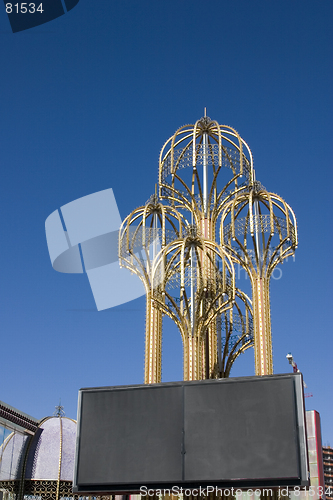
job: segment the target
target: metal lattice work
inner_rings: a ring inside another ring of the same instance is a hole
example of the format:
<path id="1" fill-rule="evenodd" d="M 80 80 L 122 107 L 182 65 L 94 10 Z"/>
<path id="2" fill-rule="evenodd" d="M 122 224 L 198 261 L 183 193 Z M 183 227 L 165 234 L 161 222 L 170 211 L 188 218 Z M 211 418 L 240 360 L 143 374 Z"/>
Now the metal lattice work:
<path id="1" fill-rule="evenodd" d="M 289 205 L 278 195 L 262 190 L 251 189 L 247 192 L 238 193 L 235 198 L 223 206 L 220 230 L 220 242 L 244 268 L 250 276 L 258 275 L 270 277 L 275 267 L 284 259 L 293 254 L 297 246 L 297 225 L 295 216 Z"/>
<path id="2" fill-rule="evenodd" d="M 3 492 L 3 500 L 58 500 L 62 499 L 71 500 L 78 500 L 83 498 L 86 500 L 114 500 L 115 496 L 114 495 L 102 496 L 89 496 L 83 497 L 80 495 L 73 494 L 73 485 L 71 481 L 29 480 L 17 480 L 13 481 L 0 481 L 0 488 Z"/>
<path id="3" fill-rule="evenodd" d="M 188 380 L 229 376 L 232 365 L 238 356 L 248 348 L 254 346 L 256 373 L 260 375 L 273 373 L 269 302 L 269 279 L 276 265 L 293 253 L 297 245 L 297 233 L 296 220 L 290 207 L 278 196 L 267 192 L 255 178 L 251 150 L 235 129 L 212 120 L 206 115 L 192 125 L 181 126 L 162 148 L 159 161 L 159 194 L 164 203 L 159 202 L 156 192 L 145 206 L 133 212 L 124 222 L 120 232 L 119 253 L 121 265 L 136 273 L 145 284 L 147 300 L 146 325 L 146 356 L 145 381 L 149 383 L 161 381 L 161 343 L 163 315 L 168 315 L 178 327 L 182 338 L 184 351 L 184 379 Z M 235 261 L 249 273 L 252 286 L 252 301 L 236 287 L 234 267 Z"/>
<path id="4" fill-rule="evenodd" d="M 228 243 L 231 247 L 237 240 L 242 241 L 242 246 L 238 247 L 237 253 L 244 261 L 251 262 L 256 267 L 257 257 L 259 257 L 259 261 L 263 264 L 265 259 L 266 263 L 271 261 L 274 255 L 279 257 L 275 260 L 278 264 L 282 253 L 290 249 L 291 245 L 296 245 L 297 237 L 295 228 L 292 223 L 288 225 L 287 220 L 273 215 L 273 225 L 270 214 L 252 214 L 252 227 L 251 227 L 249 214 L 246 216 L 235 219 L 234 223 L 225 224 L 224 228 L 223 241 Z M 266 232 L 270 237 L 270 242 L 267 246 L 267 238 L 258 256 L 255 248 L 251 248 L 252 244 L 249 245 L 248 239 L 252 239 L 252 234 L 260 235 L 261 239 Z"/>
<path id="5" fill-rule="evenodd" d="M 121 238 L 121 245 L 119 248 L 119 254 L 124 263 L 127 261 L 129 256 L 136 255 L 142 264 L 146 266 L 146 251 L 148 248 L 151 255 L 151 251 L 154 244 L 160 249 L 162 240 L 164 237 L 164 244 L 168 244 L 178 238 L 179 234 L 178 231 L 167 229 L 163 231 L 161 227 L 154 228 L 152 227 L 147 227 L 143 228 L 141 223 L 137 226 L 132 226 L 126 229 L 126 237 Z"/>
<path id="6" fill-rule="evenodd" d="M 207 164 L 212 166 L 215 170 L 218 168 L 220 160 L 222 167 L 231 169 L 234 175 L 244 172 L 247 179 L 249 179 L 251 169 L 247 158 L 243 154 L 243 161 L 241 161 L 239 150 L 225 146 L 221 146 L 221 153 L 220 155 L 219 144 L 215 144 L 210 142 L 207 149 L 207 155 L 203 144 L 197 144 L 193 152 L 193 143 L 183 148 L 174 149 L 172 158 L 171 150 L 168 151 L 162 162 L 161 179 L 163 183 L 171 185 L 171 181 L 172 173 L 178 170 L 186 168 L 193 168 L 193 157 L 195 162 L 196 167 L 203 165 L 206 155 L 207 159 Z M 171 168 L 173 164 L 175 168 Z"/>
<path id="7" fill-rule="evenodd" d="M 160 154 L 159 183 L 161 196 L 180 209 L 190 210 L 198 225 L 202 211 L 213 220 L 215 216 L 215 212 L 222 201 L 229 198 L 235 190 L 244 188 L 244 178 L 251 186 L 253 179 L 253 165 L 251 152 L 247 145 L 235 130 L 230 127 L 221 125 L 205 116 L 194 124 L 182 127 L 165 143 Z M 229 173 L 224 170 L 229 169 Z"/>
<path id="8" fill-rule="evenodd" d="M 255 363 L 257 375 L 272 374 L 273 370 L 271 331 L 269 287 L 270 278 L 276 266 L 289 256 L 293 255 L 297 245 L 297 228 L 295 215 L 289 205 L 280 197 L 275 194 L 268 192 L 256 183 L 252 188 L 235 195 L 234 199 L 225 204 L 222 208 L 221 214 L 220 240 L 221 246 L 227 250 L 235 261 L 239 263 L 246 271 L 251 279 L 254 314 Z"/>
<path id="9" fill-rule="evenodd" d="M 153 201 L 133 211 L 124 221 L 120 229 L 119 242 L 119 253 L 120 265 L 127 268 L 139 276 L 145 285 L 150 283 L 151 268 L 152 262 L 161 248 L 173 241 L 182 236 L 187 224 L 182 215 L 173 208 L 159 202 L 159 200 L 153 196 Z"/>
<path id="10" fill-rule="evenodd" d="M 249 216 L 241 218 L 237 218 L 234 223 L 234 234 L 238 237 L 252 234 L 251 231 L 255 233 L 271 233 L 272 227 L 271 214 L 256 214 L 252 216 L 252 226 L 251 228 Z M 283 238 L 287 238 L 291 237 L 291 239 L 295 244 L 296 240 L 295 228 L 292 226 L 288 226 L 286 219 L 282 219 L 281 217 L 273 216 L 273 234 L 276 233 Z M 227 241 L 232 239 L 232 235 L 233 227 L 231 223 L 224 227 L 224 240 Z"/>
<path id="11" fill-rule="evenodd" d="M 254 345 L 252 308 L 252 304 L 248 296 L 236 288 L 235 300 L 232 308 L 228 309 L 219 317 L 217 322 L 218 356 L 218 376 L 222 378 L 229 376 L 233 364 L 238 356 Z"/>
<path id="12" fill-rule="evenodd" d="M 184 379 L 188 380 L 217 377 L 216 323 L 217 319 L 226 309 L 231 308 L 235 297 L 234 268 L 229 256 L 224 252 L 220 250 L 219 246 L 210 240 L 203 239 L 193 227 L 189 235 L 184 238 L 176 240 L 165 247 L 157 257 L 153 270 L 154 307 L 166 314 L 177 324 L 182 337 L 184 349 Z M 175 301 L 175 290 L 177 294 Z"/>
<path id="13" fill-rule="evenodd" d="M 146 292 L 146 335 L 145 358 L 145 383 L 155 383 L 161 381 L 161 357 L 162 335 L 162 313 L 153 307 L 153 287 L 152 269 L 157 256 L 162 248 L 182 235 L 186 226 L 186 221 L 174 208 L 161 203 L 155 193 L 145 205 L 135 210 L 124 220 L 119 233 L 119 253 L 120 265 L 135 273 L 143 282 Z"/>

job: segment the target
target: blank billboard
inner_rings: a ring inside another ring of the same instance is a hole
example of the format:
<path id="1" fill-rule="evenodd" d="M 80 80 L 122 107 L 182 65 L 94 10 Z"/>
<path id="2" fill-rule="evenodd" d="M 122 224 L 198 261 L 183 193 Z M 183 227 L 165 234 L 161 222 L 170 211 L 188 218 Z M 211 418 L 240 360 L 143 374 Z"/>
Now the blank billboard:
<path id="1" fill-rule="evenodd" d="M 136 492 L 143 486 L 158 488 L 211 486 L 244 488 L 258 486 L 308 485 L 308 472 L 302 378 L 298 372 L 293 374 L 146 385 L 83 389 L 79 393 L 78 424 L 74 492 Z"/>

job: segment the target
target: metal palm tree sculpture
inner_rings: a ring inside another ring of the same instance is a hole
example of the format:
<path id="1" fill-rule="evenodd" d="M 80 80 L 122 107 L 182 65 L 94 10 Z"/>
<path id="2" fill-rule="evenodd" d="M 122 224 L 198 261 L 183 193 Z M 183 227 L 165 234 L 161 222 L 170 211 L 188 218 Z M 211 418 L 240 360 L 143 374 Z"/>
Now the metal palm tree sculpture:
<path id="1" fill-rule="evenodd" d="M 165 247 L 169 242 L 182 237 L 184 222 L 182 216 L 172 207 L 162 204 L 155 193 L 145 205 L 134 210 L 124 221 L 120 229 L 119 250 L 120 264 L 139 276 L 144 285 L 146 293 L 146 329 L 145 352 L 145 383 L 156 383 L 161 381 L 161 359 L 162 337 L 162 311 L 154 306 L 156 298 L 161 295 L 161 286 L 153 281 L 153 267 L 160 249 Z"/>
<path id="2" fill-rule="evenodd" d="M 177 325 L 183 341 L 184 357 L 184 380 L 228 377 L 233 363 L 242 352 L 255 345 L 256 374 L 272 373 L 272 363 L 268 289 L 270 276 L 275 266 L 294 251 L 297 243 L 296 220 L 289 206 L 279 197 L 266 192 L 254 179 L 252 154 L 246 143 L 233 128 L 221 125 L 205 116 L 194 124 L 181 127 L 162 147 L 159 165 L 159 195 L 155 194 L 146 205 L 135 210 L 127 217 L 121 227 L 119 245 L 120 264 L 137 274 L 145 285 L 147 301 L 146 324 L 145 383 L 161 382 L 161 348 L 163 315 L 168 315 Z M 251 278 L 254 309 L 249 297 L 236 287 L 234 266 L 235 262 L 245 268 Z"/>
<path id="3" fill-rule="evenodd" d="M 282 198 L 275 194 L 267 192 L 258 181 L 251 186 L 236 194 L 234 198 L 224 205 L 221 220 L 220 243 L 247 272 L 251 281 L 254 318 L 254 330 L 255 364 L 256 375 L 273 374 L 269 286 L 272 274 L 276 266 L 289 256 L 294 254 L 297 243 L 297 228 L 295 215 L 290 207 Z"/>

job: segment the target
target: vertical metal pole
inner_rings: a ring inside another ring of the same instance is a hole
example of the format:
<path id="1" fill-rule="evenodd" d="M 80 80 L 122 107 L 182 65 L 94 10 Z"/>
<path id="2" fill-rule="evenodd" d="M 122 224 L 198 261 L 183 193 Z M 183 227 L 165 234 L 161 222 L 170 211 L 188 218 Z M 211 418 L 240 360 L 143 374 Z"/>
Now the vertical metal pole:
<path id="1" fill-rule="evenodd" d="M 221 338 L 222 334 L 221 315 L 220 313 L 217 317 L 216 324 L 217 330 L 218 350 L 218 357 L 219 371 L 219 375 L 221 375 L 222 371 L 222 340 Z"/>
<path id="2" fill-rule="evenodd" d="M 193 258 L 194 250 L 192 247 L 190 253 L 191 257 L 191 296 L 190 300 L 191 306 L 191 327 L 192 337 L 194 334 L 194 306 L 195 308 L 194 301 L 194 272 Z"/>
<path id="3" fill-rule="evenodd" d="M 191 245 L 190 254 L 190 266 L 191 278 L 191 288 L 190 292 L 191 296 L 190 295 L 191 316 L 191 328 L 192 338 L 194 335 L 194 280 L 194 249 Z M 193 212 L 191 212 L 191 224 L 193 228 Z"/>
<path id="4" fill-rule="evenodd" d="M 158 225 L 157 220 L 158 222 L 158 215 L 155 213 L 153 216 L 153 262 L 157 254 L 158 231 L 157 229 Z"/>
<path id="5" fill-rule="evenodd" d="M 208 135 L 206 131 L 203 134 L 203 200 L 204 218 L 203 223 L 204 235 L 203 233 L 204 238 L 208 237 L 207 231 L 208 231 L 207 217 L 208 211 L 208 149 L 207 151 L 208 143 Z M 209 330 L 206 330 L 205 334 L 206 342 L 206 372 L 205 377 L 210 379 L 210 349 L 209 334 Z M 204 263 L 206 273 L 208 272 L 207 267 L 207 262 Z M 205 117 L 206 115 L 206 108 L 205 110 Z M 206 256 L 204 260 L 206 261 Z"/>
<path id="6" fill-rule="evenodd" d="M 203 199 L 204 211 L 205 217 L 207 214 L 207 209 L 208 187 L 208 168 L 207 163 L 208 165 L 208 161 L 207 155 L 208 157 L 207 144 L 207 134 L 205 131 L 203 134 Z"/>
<path id="7" fill-rule="evenodd" d="M 157 254 L 157 236 L 158 230 L 157 232 L 158 222 L 158 217 L 157 213 L 154 213 L 153 218 L 153 260 L 154 260 Z M 157 199 L 157 184 L 155 184 L 155 202 Z"/>
<path id="8" fill-rule="evenodd" d="M 255 226 L 255 230 L 256 248 L 257 258 L 259 265 L 259 271 L 261 277 L 261 268 L 260 249 L 260 243 L 258 231 L 259 221 L 259 211 L 258 202 L 256 199 L 254 202 Z M 255 170 L 253 170 L 253 177 L 254 181 L 256 180 L 255 175 Z"/>

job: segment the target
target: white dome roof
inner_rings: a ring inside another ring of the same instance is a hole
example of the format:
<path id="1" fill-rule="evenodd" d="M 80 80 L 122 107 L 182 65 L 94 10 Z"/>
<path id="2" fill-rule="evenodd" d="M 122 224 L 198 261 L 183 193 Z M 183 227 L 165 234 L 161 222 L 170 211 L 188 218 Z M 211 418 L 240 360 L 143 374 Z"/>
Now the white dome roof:
<path id="1" fill-rule="evenodd" d="M 76 421 L 65 417 L 50 417 L 43 420 L 30 445 L 27 458 L 26 467 L 25 479 L 42 480 L 59 480 L 73 481 L 76 434 Z M 59 475 L 59 466 L 60 468 L 60 478 Z"/>
<path id="2" fill-rule="evenodd" d="M 32 480 L 42 480 L 55 481 L 59 479 L 63 481 L 73 481 L 75 448 L 76 438 L 76 422 L 66 417 L 56 416 L 58 417 L 48 417 L 42 420 L 35 435 L 30 440 L 25 436 L 18 433 L 12 433 L 6 440 L 0 450 L 0 480 L 12 480 L 19 479 L 25 457 L 26 455 L 25 479 Z"/>

